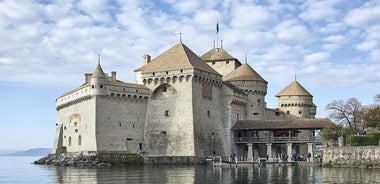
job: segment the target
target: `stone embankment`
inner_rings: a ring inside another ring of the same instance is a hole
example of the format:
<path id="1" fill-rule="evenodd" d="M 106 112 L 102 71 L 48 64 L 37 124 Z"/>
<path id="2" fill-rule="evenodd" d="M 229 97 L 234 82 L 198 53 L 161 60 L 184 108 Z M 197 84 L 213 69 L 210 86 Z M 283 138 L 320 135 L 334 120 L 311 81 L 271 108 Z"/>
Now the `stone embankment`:
<path id="1" fill-rule="evenodd" d="M 380 168 L 380 146 L 348 146 L 346 147 L 326 147 L 324 151 L 323 158 L 323 166 L 334 167 L 351 167 L 374 168 Z"/>
<path id="2" fill-rule="evenodd" d="M 123 165 L 139 165 L 143 164 L 143 159 L 141 156 L 133 154 L 109 154 L 87 155 L 64 154 L 63 154 L 51 154 L 38 160 L 34 162 L 34 164 L 43 165 L 66 166 L 76 166 L 80 167 L 82 166 L 86 167 L 91 166 L 100 166 Z"/>

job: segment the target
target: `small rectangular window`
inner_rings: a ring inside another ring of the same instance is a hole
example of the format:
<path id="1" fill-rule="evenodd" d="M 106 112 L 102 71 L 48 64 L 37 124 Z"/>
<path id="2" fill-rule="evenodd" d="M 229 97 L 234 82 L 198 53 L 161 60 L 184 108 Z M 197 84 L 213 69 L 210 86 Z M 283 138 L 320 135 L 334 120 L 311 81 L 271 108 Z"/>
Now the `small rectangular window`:
<path id="1" fill-rule="evenodd" d="M 76 134 L 78 131 L 78 129 L 75 129 Z"/>
<path id="2" fill-rule="evenodd" d="M 210 118 L 210 111 L 208 109 L 207 113 L 207 117 Z"/>
<path id="3" fill-rule="evenodd" d="M 302 114 L 302 111 L 299 111 L 299 114 Z"/>
<path id="4" fill-rule="evenodd" d="M 290 112 L 288 111 L 286 111 L 286 114 L 290 114 Z"/>
<path id="5" fill-rule="evenodd" d="M 103 88 L 103 85 L 100 85 L 100 88 Z"/>
<path id="6" fill-rule="evenodd" d="M 169 116 L 170 114 L 169 115 L 169 110 L 165 110 L 165 116 Z"/>

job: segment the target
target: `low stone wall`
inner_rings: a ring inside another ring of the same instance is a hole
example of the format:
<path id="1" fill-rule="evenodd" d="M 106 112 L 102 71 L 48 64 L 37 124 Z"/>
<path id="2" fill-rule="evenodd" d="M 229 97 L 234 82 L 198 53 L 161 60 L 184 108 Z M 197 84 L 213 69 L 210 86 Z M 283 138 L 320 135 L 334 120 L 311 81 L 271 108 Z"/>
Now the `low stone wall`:
<path id="1" fill-rule="evenodd" d="M 163 164 L 173 165 L 182 164 L 204 164 L 206 163 L 206 159 L 205 158 L 201 158 L 190 156 L 150 156 L 145 158 L 145 164 L 158 164 L 156 165 Z"/>
<path id="2" fill-rule="evenodd" d="M 326 147 L 323 154 L 323 159 L 322 166 L 343 167 L 360 167 L 371 168 L 373 167 L 380 168 L 380 146 L 350 146 L 348 147 Z"/>

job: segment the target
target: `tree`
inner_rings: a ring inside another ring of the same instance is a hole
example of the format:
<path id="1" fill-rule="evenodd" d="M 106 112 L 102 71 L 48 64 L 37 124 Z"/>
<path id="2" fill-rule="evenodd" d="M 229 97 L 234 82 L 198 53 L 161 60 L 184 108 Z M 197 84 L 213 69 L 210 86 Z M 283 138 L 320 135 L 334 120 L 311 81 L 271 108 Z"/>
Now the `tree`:
<path id="1" fill-rule="evenodd" d="M 359 129 L 359 127 L 362 122 L 362 107 L 361 102 L 360 102 L 355 98 L 350 98 L 345 102 L 342 100 L 335 100 L 330 103 L 326 106 L 326 110 L 329 111 L 329 117 L 339 124 L 344 126 L 348 126 L 349 130 L 353 133 L 357 133 Z"/>
<path id="2" fill-rule="evenodd" d="M 374 100 L 375 104 L 380 104 L 380 93 L 374 96 Z"/>
<path id="3" fill-rule="evenodd" d="M 321 134 L 322 138 L 325 140 L 336 140 L 341 136 L 345 136 L 347 133 L 346 129 L 344 129 L 344 127 L 340 125 L 332 124 L 330 124 L 328 125 L 322 129 Z"/>
<path id="4" fill-rule="evenodd" d="M 370 127 L 378 129 L 380 128 L 380 107 L 378 106 L 374 107 L 371 107 L 367 109 L 365 114 L 363 118 L 366 123 L 367 126 Z"/>

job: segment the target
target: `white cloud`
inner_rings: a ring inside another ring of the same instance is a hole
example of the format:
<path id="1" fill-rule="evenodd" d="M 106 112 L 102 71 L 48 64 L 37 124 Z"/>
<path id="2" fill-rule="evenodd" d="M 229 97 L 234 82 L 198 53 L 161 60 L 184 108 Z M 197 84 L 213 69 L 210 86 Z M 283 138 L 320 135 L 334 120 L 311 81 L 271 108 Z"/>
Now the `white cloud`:
<path id="1" fill-rule="evenodd" d="M 328 59 L 329 59 L 330 55 L 329 53 L 325 52 L 316 52 L 318 53 L 314 53 L 304 56 L 304 60 L 306 63 L 307 64 L 315 63 L 317 62 L 324 61 Z"/>
<path id="2" fill-rule="evenodd" d="M 366 6 L 366 5 L 362 7 L 350 10 L 348 13 L 345 18 L 345 22 L 350 25 L 355 26 L 367 25 L 370 24 L 375 23 L 379 23 L 380 17 L 380 4 L 375 4 L 377 5 Z"/>
<path id="3" fill-rule="evenodd" d="M 271 24 L 275 20 L 275 16 L 263 6 L 259 6 L 252 4 L 243 4 L 235 2 L 232 6 L 231 9 L 231 24 L 230 24 L 232 28 L 241 29 L 251 28 L 252 29 L 259 30 L 265 28 Z"/>
<path id="4" fill-rule="evenodd" d="M 302 8 L 306 10 L 299 14 L 299 16 L 301 19 L 309 21 L 317 21 L 322 20 L 327 21 L 331 19 L 335 19 L 339 13 L 339 9 L 335 8 L 340 1 L 341 0 L 323 0 L 319 1 L 309 0 L 304 3 L 301 7 Z"/>
<path id="5" fill-rule="evenodd" d="M 291 41 L 298 41 L 309 42 L 313 40 L 313 35 L 309 32 L 307 27 L 303 25 L 302 25 L 297 21 L 294 19 L 290 20 L 286 20 L 280 23 L 275 27 L 274 31 L 275 31 L 278 38 L 278 39 L 282 40 Z"/>
<path id="6" fill-rule="evenodd" d="M 377 42 L 372 40 L 373 41 L 366 41 L 361 43 L 356 46 L 357 49 L 360 50 L 367 51 L 372 49 L 376 47 L 377 46 Z"/>

